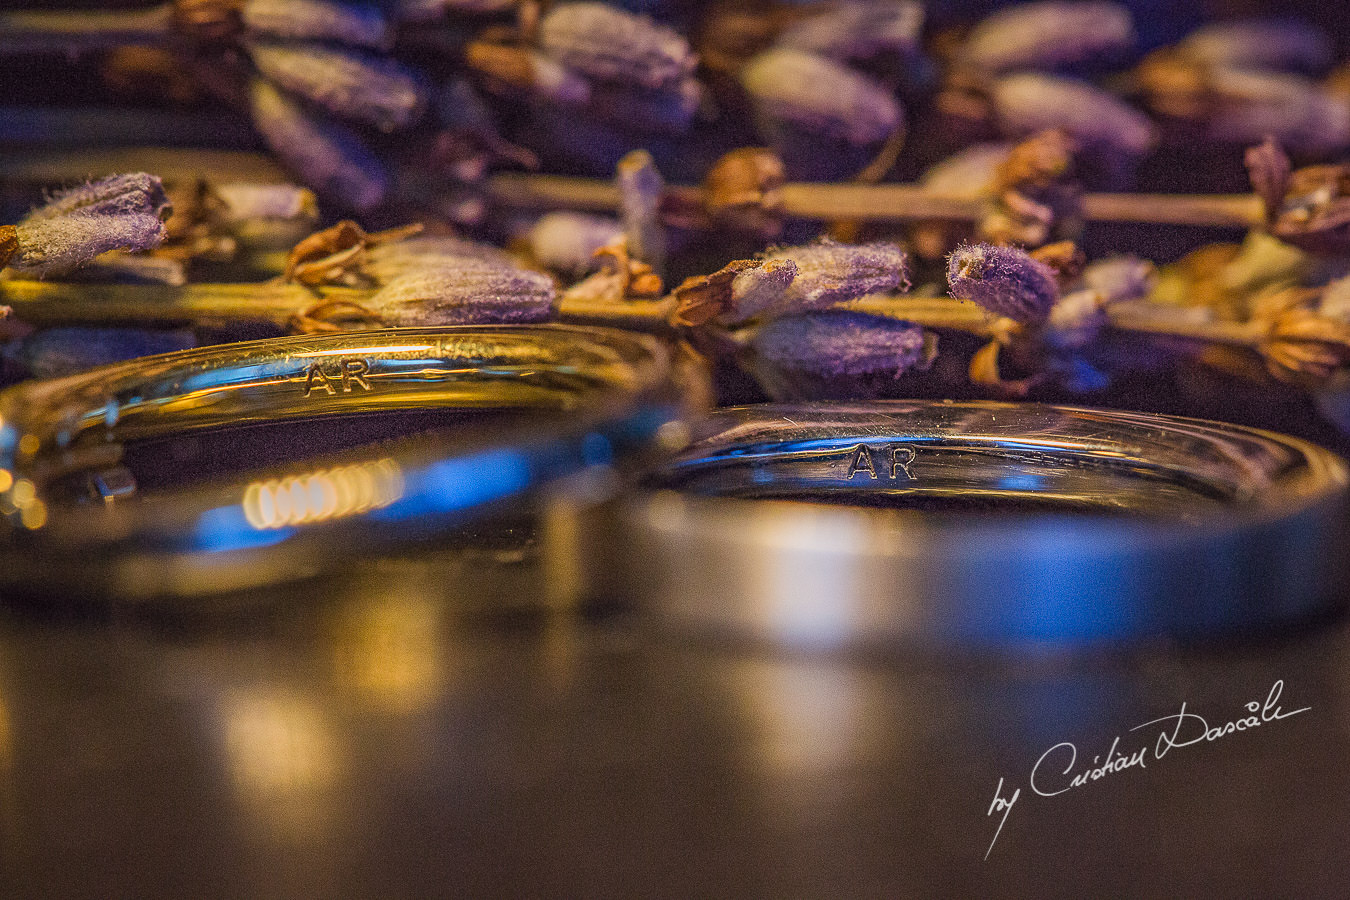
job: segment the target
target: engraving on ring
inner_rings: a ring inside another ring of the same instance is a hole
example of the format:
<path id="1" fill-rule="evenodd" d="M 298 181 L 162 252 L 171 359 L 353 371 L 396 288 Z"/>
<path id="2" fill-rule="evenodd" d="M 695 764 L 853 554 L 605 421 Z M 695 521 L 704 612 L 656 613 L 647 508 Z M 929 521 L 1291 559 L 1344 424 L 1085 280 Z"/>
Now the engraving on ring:
<path id="1" fill-rule="evenodd" d="M 846 477 L 851 480 L 860 472 L 866 472 L 871 480 L 883 479 L 913 481 L 914 477 L 908 466 L 914 462 L 916 452 L 910 447 L 891 447 L 886 449 L 885 465 L 879 467 L 872 454 L 882 452 L 864 444 L 858 444 L 851 452 L 848 472 Z"/>
<path id="2" fill-rule="evenodd" d="M 349 394 L 355 385 L 366 391 L 372 390 L 372 386 L 365 376 L 370 374 L 370 364 L 366 360 L 358 358 L 340 358 L 336 372 L 325 371 L 320 362 L 312 362 L 305 372 L 304 397 L 309 398 L 316 389 L 323 389 L 328 397 L 340 392 Z"/>

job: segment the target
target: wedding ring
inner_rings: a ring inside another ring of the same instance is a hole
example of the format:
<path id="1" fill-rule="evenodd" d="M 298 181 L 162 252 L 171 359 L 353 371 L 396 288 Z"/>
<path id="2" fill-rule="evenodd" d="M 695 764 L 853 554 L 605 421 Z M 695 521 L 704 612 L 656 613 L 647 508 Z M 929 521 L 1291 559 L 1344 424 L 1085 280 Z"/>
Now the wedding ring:
<path id="1" fill-rule="evenodd" d="M 23 383 L 0 393 L 0 584 L 51 589 L 65 585 L 127 597 L 215 592 L 264 584 L 322 571 L 360 551 L 437 533 L 507 504 L 567 486 L 591 489 L 601 476 L 680 445 L 684 435 L 677 369 L 665 344 L 649 336 L 603 328 L 542 325 L 422 328 L 270 339 L 147 357 L 59 379 Z M 454 435 L 438 434 L 379 448 L 338 453 L 233 483 L 194 486 L 140 497 L 129 472 L 118 465 L 125 441 L 208 428 L 424 407 L 527 411 L 526 421 Z"/>
<path id="2" fill-rule="evenodd" d="M 901 401 L 850 405 L 775 405 L 717 410 L 689 448 L 645 479 L 649 490 L 617 511 L 625 575 L 606 587 L 675 628 L 804 648 L 863 648 L 921 645 L 1102 642 L 1150 636 L 1190 637 L 1242 631 L 1308 618 L 1338 608 L 1346 585 L 1347 465 L 1340 457 L 1301 440 L 1244 427 L 1159 415 L 1021 404 Z"/>

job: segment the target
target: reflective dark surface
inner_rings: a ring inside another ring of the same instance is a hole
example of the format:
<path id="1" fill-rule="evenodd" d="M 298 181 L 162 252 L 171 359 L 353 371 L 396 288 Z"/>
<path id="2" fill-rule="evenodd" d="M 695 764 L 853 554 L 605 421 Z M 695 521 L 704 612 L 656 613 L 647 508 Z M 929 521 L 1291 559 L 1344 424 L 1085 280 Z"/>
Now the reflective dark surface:
<path id="1" fill-rule="evenodd" d="M 693 896 L 828 897 L 1343 896 L 1350 814 L 1350 629 L 1342 622 L 1236 645 L 1027 657 L 960 655 L 846 660 L 669 641 L 631 617 L 522 612 L 518 601 L 538 594 L 535 544 L 506 542 L 480 556 L 447 556 L 438 563 L 386 560 L 348 578 L 244 598 L 254 605 L 207 619 L 164 611 L 60 613 L 28 608 L 0 612 L 0 897 L 238 897 Z M 1056 797 L 1033 796 L 1026 781 L 1041 754 L 1067 740 L 1090 760 L 1120 735 L 1122 749 L 1144 745 L 1131 727 L 1186 708 L 1220 724 L 1283 679 L 1283 710 L 1312 709 L 1266 726 L 1186 747 Z M 1004 797 L 1022 791 L 986 861 L 1000 816 L 986 815 L 1002 778 Z M 490 594 L 479 575 L 491 567 L 501 574 Z"/>

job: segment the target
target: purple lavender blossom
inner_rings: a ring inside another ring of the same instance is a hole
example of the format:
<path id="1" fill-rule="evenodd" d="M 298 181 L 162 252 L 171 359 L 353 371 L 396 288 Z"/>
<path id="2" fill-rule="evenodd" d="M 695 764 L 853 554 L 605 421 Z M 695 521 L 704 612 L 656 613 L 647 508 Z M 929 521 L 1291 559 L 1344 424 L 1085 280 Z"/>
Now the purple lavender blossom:
<path id="1" fill-rule="evenodd" d="M 766 260 L 793 260 L 799 272 L 785 291 L 776 313 L 797 313 L 831 307 L 875 293 L 906 291 L 909 286 L 907 254 L 893 243 L 842 244 L 831 240 L 823 240 L 818 243 L 776 250 L 767 255 Z"/>
<path id="2" fill-rule="evenodd" d="M 1110 94 L 1086 82 L 1032 73 L 1002 77 L 993 86 L 992 95 L 1000 129 L 1007 137 L 1016 138 L 1053 129 L 1061 129 L 1085 148 L 1112 149 L 1135 157 L 1147 153 L 1156 141 L 1156 129 L 1147 117 Z"/>
<path id="3" fill-rule="evenodd" d="M 1218 22 L 1200 27 L 1179 44 L 1178 48 L 1186 57 L 1209 65 L 1242 69 L 1258 69 L 1314 72 L 1329 66 L 1334 58 L 1334 47 L 1329 35 L 1321 29 L 1297 20 L 1250 20 L 1246 21 Z"/>
<path id="4" fill-rule="evenodd" d="M 1042 2 L 1016 5 L 997 11 L 981 21 L 971 33 L 962 52 L 962 62 L 994 74 L 1023 69 L 1049 69 L 1094 60 L 1104 56 L 1119 56 L 1134 47 L 1135 35 L 1131 15 L 1126 7 L 1110 2 L 1067 2 L 1049 0 Z"/>
<path id="5" fill-rule="evenodd" d="M 381 203 L 388 188 L 388 177 L 381 163 L 367 151 L 353 134 L 337 124 L 310 114 L 264 79 L 254 79 L 250 96 L 254 125 L 268 145 L 291 169 L 320 192 L 357 211 L 369 210 Z"/>
<path id="6" fill-rule="evenodd" d="M 330 41 L 385 50 L 391 42 L 390 28 L 379 10 L 372 6 L 325 2 L 321 0 L 246 0 L 240 11 L 241 22 L 247 31 L 260 36 L 292 40 Z"/>
<path id="7" fill-rule="evenodd" d="M 722 319 L 730 323 L 741 322 L 755 317 L 767 311 L 785 306 L 784 299 L 787 291 L 799 273 L 798 265 L 791 259 L 768 259 L 737 274 L 731 282 L 730 299 Z"/>
<path id="8" fill-rule="evenodd" d="M 366 306 L 390 325 L 398 326 L 520 323 L 542 321 L 551 317 L 556 296 L 555 284 L 546 274 L 463 258 L 452 265 L 418 268 L 393 279 L 367 302 Z"/>
<path id="9" fill-rule="evenodd" d="M 53 218 L 78 211 L 105 214 L 117 214 L 129 212 L 147 212 L 166 219 L 170 204 L 160 179 L 144 172 L 110 176 L 56 193 L 47 203 L 30 213 L 24 221 Z"/>
<path id="10" fill-rule="evenodd" d="M 516 265 L 509 254 L 495 246 L 458 237 L 442 235 L 421 235 L 378 245 L 367 251 L 366 273 L 380 283 L 386 284 L 411 271 L 430 268 L 445 269 L 463 265 L 489 265 L 508 268 Z"/>
<path id="11" fill-rule="evenodd" d="M 896 377 L 924 364 L 926 355 L 924 331 L 914 324 L 886 317 L 846 311 L 832 311 L 777 319 L 759 328 L 751 338 L 750 345 L 761 358 L 781 368 L 825 377 L 888 374 Z"/>
<path id="12" fill-rule="evenodd" d="M 1350 105 L 1315 81 L 1299 75 L 1280 72 L 1243 71 L 1227 68 L 1215 68 L 1211 74 L 1210 87 L 1219 100 L 1206 122 L 1209 137 L 1215 140 L 1246 144 L 1256 143 L 1270 137 L 1294 152 L 1318 155 L 1339 151 L 1350 145 Z"/>
<path id="13" fill-rule="evenodd" d="M 248 51 L 260 73 L 282 88 L 306 99 L 340 118 L 374 126 L 384 131 L 391 131 L 413 125 L 426 107 L 426 90 L 416 75 L 398 62 L 357 50 L 298 43 L 252 43 Z"/>
<path id="14" fill-rule="evenodd" d="M 912 0 L 853 0 L 824 9 L 819 13 L 790 26 L 780 34 L 776 42 L 777 47 L 804 51 L 842 61 L 869 59 L 883 53 L 902 58 L 916 58 L 920 52 L 924 13 L 922 5 Z"/>
<path id="15" fill-rule="evenodd" d="M 903 124 L 901 106 L 890 93 L 870 78 L 828 58 L 800 51 L 784 49 L 763 53 L 753 59 L 740 74 L 741 83 L 751 97 L 763 129 L 771 134 L 779 125 L 786 124 L 810 133 L 856 145 L 870 145 L 886 140 Z"/>
<path id="16" fill-rule="evenodd" d="M 544 51 L 564 65 L 596 79 L 630 84 L 657 89 L 677 84 L 693 72 L 697 61 L 686 40 L 676 32 L 646 17 L 633 15 L 603 3 L 579 2 L 555 6 L 539 23 L 539 42 Z"/>
<path id="17" fill-rule="evenodd" d="M 1053 270 L 1018 248 L 981 244 L 966 244 L 952 253 L 948 261 L 948 277 L 951 295 L 959 299 L 971 300 L 993 313 L 1025 323 L 1037 323 L 1045 321 L 1059 296 L 1058 284 Z"/>
<path id="18" fill-rule="evenodd" d="M 164 220 L 170 209 L 159 178 L 142 173 L 110 177 L 65 191 L 29 215 L 15 227 L 16 249 L 8 264 L 21 272 L 38 277 L 61 275 L 88 263 L 100 254 L 113 250 L 147 250 L 159 245 L 165 238 Z"/>

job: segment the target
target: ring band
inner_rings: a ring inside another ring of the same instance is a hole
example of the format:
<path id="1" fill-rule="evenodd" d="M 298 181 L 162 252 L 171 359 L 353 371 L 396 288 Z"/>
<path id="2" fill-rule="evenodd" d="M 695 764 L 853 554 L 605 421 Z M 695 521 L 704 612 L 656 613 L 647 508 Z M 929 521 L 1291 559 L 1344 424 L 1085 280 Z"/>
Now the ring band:
<path id="1" fill-rule="evenodd" d="M 0 393 L 0 509 L 3 582 L 47 589 L 68 585 L 128 597 L 232 590 L 315 572 L 359 549 L 422 537 L 583 475 L 634 464 L 653 451 L 667 452 L 687 435 L 681 416 L 676 370 L 665 344 L 649 336 L 605 328 L 539 325 L 401 329 L 260 340 L 143 358 L 59 379 L 24 383 Z M 391 448 L 347 452 L 238 483 L 190 487 L 135 502 L 117 481 L 96 474 L 115 470 L 124 441 L 210 427 L 423 407 L 548 411 L 559 415 L 487 434 L 414 438 Z M 62 503 L 53 488 L 91 470 L 96 503 Z"/>
<path id="2" fill-rule="evenodd" d="M 1303 441 L 1249 428 L 1157 415 L 1020 404 L 902 401 L 851 406 L 776 405 L 718 410 L 705 423 L 704 436 L 646 480 L 653 490 L 619 508 L 618 534 L 625 538 L 626 577 L 613 590 L 679 628 L 807 648 L 1090 642 L 1154 636 L 1202 636 L 1300 619 L 1336 608 L 1346 581 L 1347 465 L 1340 457 Z"/>

